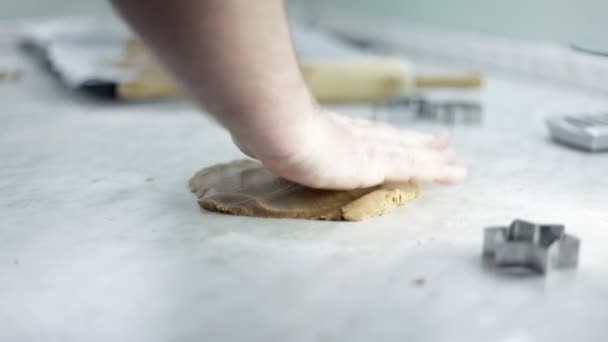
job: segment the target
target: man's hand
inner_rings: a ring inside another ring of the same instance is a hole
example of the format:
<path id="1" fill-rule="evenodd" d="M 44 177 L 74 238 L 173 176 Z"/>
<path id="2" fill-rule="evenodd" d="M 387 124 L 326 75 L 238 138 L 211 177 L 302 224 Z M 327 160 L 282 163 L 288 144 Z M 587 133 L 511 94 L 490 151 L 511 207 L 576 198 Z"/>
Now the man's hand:
<path id="1" fill-rule="evenodd" d="M 399 130 L 390 126 L 339 116 L 319 109 L 311 95 L 300 72 L 292 42 L 282 0 L 180 0 L 169 2 L 162 0 L 112 0 L 117 8 L 166 65 L 188 89 L 194 98 L 230 132 L 238 146 L 247 154 L 260 160 L 273 172 L 290 180 L 318 188 L 348 189 L 413 179 L 446 183 L 455 183 L 463 179 L 466 170 L 453 165 L 455 158 L 445 138 L 415 132 Z"/>
<path id="2" fill-rule="evenodd" d="M 411 180 L 430 181 L 446 184 L 453 184 L 461 182 L 467 173 L 465 168 L 455 165 L 457 155 L 448 147 L 449 143 L 446 137 L 399 129 L 383 123 L 374 122 L 363 119 L 352 118 L 318 110 L 311 117 L 299 124 L 292 127 L 274 127 L 284 135 L 275 136 L 281 141 L 271 142 L 248 139 L 248 143 L 242 143 L 236 136 L 237 145 L 247 154 L 263 162 L 265 166 L 278 175 L 298 183 L 317 188 L 344 189 L 367 187 L 389 182 L 403 182 Z M 268 137 L 257 137 L 264 141 Z M 268 146 L 277 146 L 276 150 Z"/>

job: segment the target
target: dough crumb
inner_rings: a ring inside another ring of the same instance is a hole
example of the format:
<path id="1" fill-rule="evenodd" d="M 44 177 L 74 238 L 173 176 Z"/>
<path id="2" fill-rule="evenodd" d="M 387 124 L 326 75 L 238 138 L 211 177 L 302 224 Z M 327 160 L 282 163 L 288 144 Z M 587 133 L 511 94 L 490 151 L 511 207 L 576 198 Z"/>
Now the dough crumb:
<path id="1" fill-rule="evenodd" d="M 425 285 L 426 285 L 426 278 L 424 277 L 420 277 L 415 279 L 412 281 L 412 284 L 416 286 L 421 287 Z"/>

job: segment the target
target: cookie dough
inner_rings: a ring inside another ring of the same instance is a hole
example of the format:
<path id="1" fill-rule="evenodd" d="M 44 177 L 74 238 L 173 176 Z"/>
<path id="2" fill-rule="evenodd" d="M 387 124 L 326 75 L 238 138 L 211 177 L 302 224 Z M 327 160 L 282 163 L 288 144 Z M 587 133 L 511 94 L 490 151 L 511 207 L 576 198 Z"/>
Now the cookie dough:
<path id="1" fill-rule="evenodd" d="M 305 187 L 273 175 L 258 162 L 251 160 L 238 160 L 229 163 L 221 164 L 206 168 L 196 173 L 189 182 L 190 189 L 197 195 L 199 204 L 202 208 L 213 211 L 238 215 L 265 217 L 358 221 L 385 214 L 418 196 L 419 186 L 413 182 L 395 185 L 386 185 L 369 188 L 346 191 L 322 190 Z"/>

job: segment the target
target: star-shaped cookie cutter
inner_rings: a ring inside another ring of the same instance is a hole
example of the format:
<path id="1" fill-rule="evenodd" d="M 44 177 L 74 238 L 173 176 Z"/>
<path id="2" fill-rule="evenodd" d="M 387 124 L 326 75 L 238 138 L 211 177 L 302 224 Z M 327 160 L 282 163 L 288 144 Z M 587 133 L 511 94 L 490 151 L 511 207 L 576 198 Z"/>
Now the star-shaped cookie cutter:
<path id="1" fill-rule="evenodd" d="M 525 267 L 541 274 L 545 274 L 552 269 L 576 268 L 578 264 L 578 258 L 580 246 L 580 240 L 576 237 L 565 233 L 564 225 L 548 224 L 536 224 L 519 219 L 514 221 L 507 227 L 490 227 L 485 229 L 484 234 L 483 256 L 485 260 L 493 262 L 496 267 Z"/>

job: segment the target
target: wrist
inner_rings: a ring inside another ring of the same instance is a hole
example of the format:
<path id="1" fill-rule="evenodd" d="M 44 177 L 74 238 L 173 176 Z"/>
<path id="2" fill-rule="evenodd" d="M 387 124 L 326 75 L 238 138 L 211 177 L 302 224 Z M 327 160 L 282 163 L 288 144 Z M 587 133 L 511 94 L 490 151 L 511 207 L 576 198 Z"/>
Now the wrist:
<path id="1" fill-rule="evenodd" d="M 277 112 L 267 113 L 267 119 L 263 122 L 257 122 L 249 126 L 240 126 L 230 130 L 236 145 L 246 154 L 262 162 L 271 168 L 280 167 L 284 164 L 291 164 L 306 157 L 309 152 L 315 149 L 314 145 L 320 141 L 320 135 L 324 134 L 323 125 L 326 115 L 315 103 L 310 103 L 307 108 L 301 107 L 297 110 L 292 106 L 289 112 Z"/>

